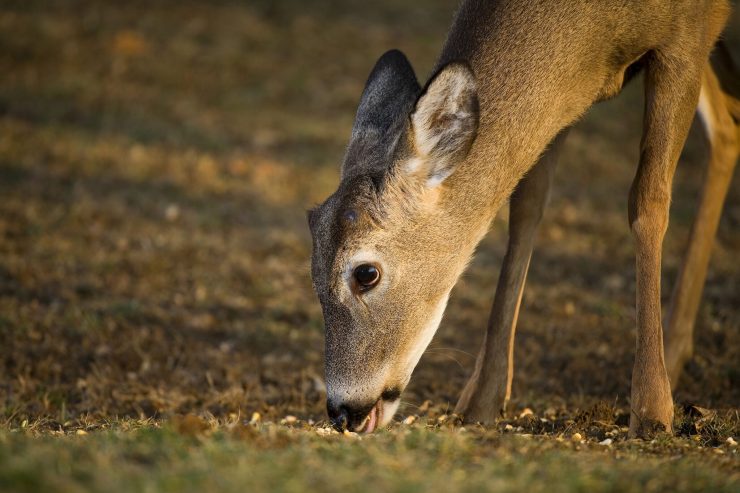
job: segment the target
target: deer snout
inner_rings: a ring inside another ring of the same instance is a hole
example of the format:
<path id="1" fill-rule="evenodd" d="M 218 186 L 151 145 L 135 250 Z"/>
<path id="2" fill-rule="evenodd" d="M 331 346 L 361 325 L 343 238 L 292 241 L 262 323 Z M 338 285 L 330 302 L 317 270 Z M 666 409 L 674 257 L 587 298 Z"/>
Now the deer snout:
<path id="1" fill-rule="evenodd" d="M 330 400 L 327 403 L 327 412 L 333 427 L 340 432 L 347 430 L 352 431 L 364 431 L 367 419 L 374 410 L 377 404 L 377 401 L 370 403 L 359 404 L 355 403 L 343 403 Z"/>
<path id="2" fill-rule="evenodd" d="M 337 431 L 342 432 L 347 429 L 349 420 L 349 412 L 345 406 L 333 404 L 332 401 L 327 401 L 327 411 L 331 424 Z"/>
<path id="3" fill-rule="evenodd" d="M 383 391 L 379 398 L 372 402 L 364 401 L 347 401 L 329 398 L 327 402 L 327 413 L 334 428 L 340 432 L 349 431 L 370 433 L 390 422 L 400 402 L 401 390 L 395 389 Z"/>

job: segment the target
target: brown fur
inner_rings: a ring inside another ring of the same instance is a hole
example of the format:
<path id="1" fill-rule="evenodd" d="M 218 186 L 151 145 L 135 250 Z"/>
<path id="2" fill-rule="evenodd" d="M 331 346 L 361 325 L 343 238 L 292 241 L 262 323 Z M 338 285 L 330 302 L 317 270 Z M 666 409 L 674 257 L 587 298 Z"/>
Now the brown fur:
<path id="1" fill-rule="evenodd" d="M 690 349 L 691 333 L 718 217 L 737 156 L 737 128 L 728 111 L 735 101 L 723 92 L 706 59 L 730 12 L 726 0 L 625 1 L 521 0 L 495 1 L 469 0 L 462 4 L 431 80 L 422 91 L 404 57 L 396 51 L 383 56 L 376 66 L 361 101 L 337 192 L 309 216 L 314 242 L 312 276 L 324 310 L 327 329 L 326 363 L 330 415 L 350 416 L 349 425 L 362 426 L 363 415 L 383 394 L 395 396 L 405 387 L 415 362 L 413 356 L 437 313 L 501 205 L 513 194 L 510 241 L 491 316 L 486 341 L 457 409 L 469 421 L 491 422 L 502 412 L 509 397 L 515 324 L 534 237 L 546 201 L 557 152 L 568 128 L 595 102 L 614 96 L 639 69 L 645 70 L 646 106 L 640 164 L 629 197 L 629 221 L 636 241 L 638 342 L 633 377 L 631 435 L 649 435 L 657 426 L 670 431 L 673 411 L 669 378 L 675 382 Z M 702 89 L 711 105 L 713 155 L 705 194 L 674 303 L 667 337 L 670 375 L 665 369 L 660 303 L 661 244 L 667 226 L 672 176 Z M 358 294 L 344 285 L 351 282 L 351 261 L 377 261 L 382 267 L 381 283 L 369 292 Z M 379 258 L 357 258 L 358 252 Z"/>

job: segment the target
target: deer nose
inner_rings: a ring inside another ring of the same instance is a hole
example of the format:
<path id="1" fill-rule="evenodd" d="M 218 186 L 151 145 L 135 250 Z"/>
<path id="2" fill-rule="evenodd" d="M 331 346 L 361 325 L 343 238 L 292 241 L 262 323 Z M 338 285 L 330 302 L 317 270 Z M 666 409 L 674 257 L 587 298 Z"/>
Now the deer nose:
<path id="1" fill-rule="evenodd" d="M 331 401 L 327 401 L 327 412 L 332 425 L 337 431 L 342 432 L 346 430 L 348 426 L 349 416 L 349 412 L 345 405 L 337 405 Z"/>
<path id="2" fill-rule="evenodd" d="M 327 412 L 333 427 L 340 432 L 347 430 L 353 431 L 363 423 L 375 404 L 373 403 L 361 405 L 357 405 L 349 403 L 338 403 L 331 401 L 327 401 Z"/>

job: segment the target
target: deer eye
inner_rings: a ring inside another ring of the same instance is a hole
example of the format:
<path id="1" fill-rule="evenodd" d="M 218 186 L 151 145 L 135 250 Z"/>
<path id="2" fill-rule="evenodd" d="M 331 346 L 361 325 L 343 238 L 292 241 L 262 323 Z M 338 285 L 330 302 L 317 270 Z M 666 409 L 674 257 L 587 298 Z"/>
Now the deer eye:
<path id="1" fill-rule="evenodd" d="M 360 291 L 366 291 L 372 289 L 378 282 L 380 278 L 380 272 L 378 268 L 371 264 L 361 264 L 354 269 L 353 276 L 358 286 Z"/>

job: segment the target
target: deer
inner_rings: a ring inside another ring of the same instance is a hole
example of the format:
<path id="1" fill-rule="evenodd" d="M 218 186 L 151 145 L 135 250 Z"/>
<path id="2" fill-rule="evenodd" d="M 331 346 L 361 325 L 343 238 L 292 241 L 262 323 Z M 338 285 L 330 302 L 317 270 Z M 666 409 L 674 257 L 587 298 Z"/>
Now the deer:
<path id="1" fill-rule="evenodd" d="M 379 57 L 363 90 L 341 168 L 338 190 L 307 214 L 312 240 L 311 279 L 322 308 L 325 327 L 325 366 L 328 417 L 335 429 L 369 433 L 390 423 L 413 371 L 440 324 L 451 292 L 501 207 L 509 202 L 508 241 L 483 342 L 472 374 L 463 389 L 454 411 L 465 423 L 494 424 L 504 414 L 511 395 L 515 330 L 534 242 L 549 196 L 558 157 L 571 127 L 593 104 L 617 96 L 628 81 L 641 72 L 645 98 L 639 161 L 627 202 L 627 217 L 634 243 L 636 274 L 636 344 L 630 394 L 629 437 L 648 438 L 657 433 L 672 433 L 674 406 L 672 395 L 686 361 L 692 356 L 694 327 L 713 243 L 740 146 L 740 78 L 720 37 L 731 10 L 726 0 L 660 0 L 615 2 L 608 0 L 465 0 L 459 7 L 430 79 L 421 87 L 406 56 L 394 49 Z M 700 201 L 663 330 L 661 299 L 662 244 L 668 225 L 673 174 L 696 112 L 702 122 L 710 150 Z"/>

